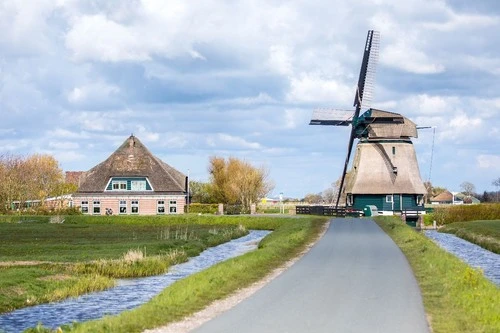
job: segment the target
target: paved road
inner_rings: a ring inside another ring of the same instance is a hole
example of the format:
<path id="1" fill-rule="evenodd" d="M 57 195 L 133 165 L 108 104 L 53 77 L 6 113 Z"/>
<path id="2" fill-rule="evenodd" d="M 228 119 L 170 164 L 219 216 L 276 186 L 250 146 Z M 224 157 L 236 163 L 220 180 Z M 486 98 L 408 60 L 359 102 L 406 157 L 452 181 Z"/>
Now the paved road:
<path id="1" fill-rule="evenodd" d="M 400 250 L 384 232 L 370 219 L 334 219 L 322 239 L 304 256 L 293 266 L 249 298 L 225 313 L 206 323 L 193 332 L 200 333 L 245 332 L 288 332 L 292 333 L 319 332 L 381 332 L 385 333 L 398 332 L 429 332 L 426 321 L 419 288 L 409 265 Z"/>

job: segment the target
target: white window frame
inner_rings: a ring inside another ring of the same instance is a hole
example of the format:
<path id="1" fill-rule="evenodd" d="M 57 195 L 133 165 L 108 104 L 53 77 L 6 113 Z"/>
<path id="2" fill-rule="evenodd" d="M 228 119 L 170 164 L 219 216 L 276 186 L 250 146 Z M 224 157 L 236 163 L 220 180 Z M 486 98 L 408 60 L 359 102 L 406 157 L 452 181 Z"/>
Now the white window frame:
<path id="1" fill-rule="evenodd" d="M 147 181 L 145 180 L 131 180 L 131 191 L 139 191 L 144 192 L 142 191 L 147 191 Z"/>
<path id="2" fill-rule="evenodd" d="M 169 210 L 169 214 L 177 214 L 177 200 L 169 200 L 169 204 L 168 206 Z"/>
<path id="3" fill-rule="evenodd" d="M 88 200 L 84 201 L 81 201 L 81 210 L 82 214 L 89 214 L 89 205 Z"/>
<path id="4" fill-rule="evenodd" d="M 162 215 L 166 214 L 165 213 L 165 200 L 157 200 L 157 214 Z M 160 210 L 161 208 L 161 212 Z"/>
<path id="5" fill-rule="evenodd" d="M 386 202 L 389 203 L 393 203 L 393 195 L 386 195 Z"/>
<path id="6" fill-rule="evenodd" d="M 115 180 L 113 181 L 112 182 L 112 191 L 126 191 L 127 189 L 127 181 L 121 180 Z M 116 184 L 116 189 L 115 187 Z"/>
<path id="7" fill-rule="evenodd" d="M 127 213 L 127 201 L 125 200 L 119 200 L 119 206 L 118 211 L 120 215 L 126 215 Z M 124 208 L 123 212 L 122 209 L 122 208 Z"/>
<path id="8" fill-rule="evenodd" d="M 131 214 L 139 214 L 139 201 L 138 199 L 135 199 L 131 200 Z M 136 208 L 136 210 L 134 213 L 134 208 Z"/>
<path id="9" fill-rule="evenodd" d="M 93 202 L 92 209 L 93 215 L 101 215 L 101 205 L 99 200 L 94 200 Z M 98 211 L 96 213 L 96 209 L 97 207 Z"/>

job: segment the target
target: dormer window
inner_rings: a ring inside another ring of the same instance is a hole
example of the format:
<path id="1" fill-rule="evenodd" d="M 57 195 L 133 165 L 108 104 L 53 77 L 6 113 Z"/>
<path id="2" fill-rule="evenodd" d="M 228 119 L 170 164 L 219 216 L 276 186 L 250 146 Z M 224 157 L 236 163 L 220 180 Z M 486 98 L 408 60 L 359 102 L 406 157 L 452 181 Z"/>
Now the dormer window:
<path id="1" fill-rule="evenodd" d="M 125 181 L 112 181 L 112 190 L 123 190 L 121 191 L 127 190 L 127 182 Z"/>
<path id="2" fill-rule="evenodd" d="M 112 177 L 109 181 L 106 187 L 106 191 L 132 191 L 139 192 L 150 191 L 154 191 L 149 181 L 146 177 Z"/>

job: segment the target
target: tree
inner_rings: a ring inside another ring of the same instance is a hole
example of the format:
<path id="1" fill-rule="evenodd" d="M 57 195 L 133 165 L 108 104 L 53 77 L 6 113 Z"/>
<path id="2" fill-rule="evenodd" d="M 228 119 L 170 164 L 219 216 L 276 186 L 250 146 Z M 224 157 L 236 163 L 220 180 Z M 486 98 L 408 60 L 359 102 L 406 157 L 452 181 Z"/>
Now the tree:
<path id="1" fill-rule="evenodd" d="M 472 183 L 465 181 L 460 186 L 460 187 L 462 191 L 466 196 L 470 198 L 475 191 L 475 187 Z"/>
<path id="2" fill-rule="evenodd" d="M 211 184 L 193 180 L 189 182 L 189 186 L 191 197 L 191 202 L 196 203 L 205 203 L 203 204 L 211 203 L 215 203 L 215 202 L 211 196 Z"/>
<path id="3" fill-rule="evenodd" d="M 491 183 L 496 187 L 496 202 L 499 202 L 500 201 L 499 198 L 500 182 L 500 177 L 496 179 Z"/>
<path id="4" fill-rule="evenodd" d="M 322 193 L 314 194 L 309 193 L 308 195 L 307 193 L 303 200 L 304 201 L 310 204 L 318 204 L 322 202 L 323 200 Z"/>
<path id="5" fill-rule="evenodd" d="M 25 203 L 30 200 L 39 200 L 42 202 L 49 196 L 57 195 L 63 180 L 63 173 L 54 157 L 47 155 L 39 155 L 37 154 L 26 157 L 5 154 L 0 156 L 0 206 L 2 210 L 10 210 L 25 207 Z"/>
<path id="6" fill-rule="evenodd" d="M 274 187 L 273 182 L 268 179 L 268 170 L 263 167 L 253 167 L 250 163 L 234 158 L 225 159 L 221 157 L 210 157 L 209 168 L 211 197 L 218 202 L 225 204 L 241 204 L 246 212 L 250 211 L 250 205 L 271 191 Z"/>

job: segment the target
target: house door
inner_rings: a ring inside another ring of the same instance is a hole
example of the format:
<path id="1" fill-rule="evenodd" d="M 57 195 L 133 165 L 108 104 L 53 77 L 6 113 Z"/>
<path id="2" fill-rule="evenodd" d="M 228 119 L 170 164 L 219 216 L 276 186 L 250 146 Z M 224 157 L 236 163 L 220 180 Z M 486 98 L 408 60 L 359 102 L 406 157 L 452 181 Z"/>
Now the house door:
<path id="1" fill-rule="evenodd" d="M 401 195 L 399 194 L 394 194 L 393 197 L 394 203 L 393 210 L 396 211 L 400 211 L 402 210 L 401 201 Z"/>

